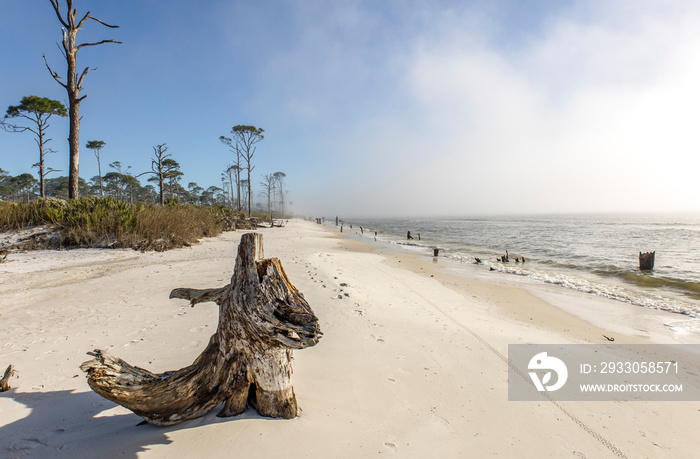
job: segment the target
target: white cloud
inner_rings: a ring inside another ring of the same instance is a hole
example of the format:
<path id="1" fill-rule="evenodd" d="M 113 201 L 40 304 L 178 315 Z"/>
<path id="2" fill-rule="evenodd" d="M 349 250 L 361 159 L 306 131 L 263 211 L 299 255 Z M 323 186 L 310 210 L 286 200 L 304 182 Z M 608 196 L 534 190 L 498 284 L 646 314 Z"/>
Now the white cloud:
<path id="1" fill-rule="evenodd" d="M 362 27 L 367 11 L 355 11 L 349 27 L 332 21 L 310 35 L 316 40 L 332 37 L 334 26 L 347 34 L 320 45 L 329 61 L 299 60 L 298 67 L 321 63 L 323 78 L 348 83 L 343 94 L 328 94 L 329 87 L 319 87 L 318 100 L 348 103 L 349 116 L 323 141 L 325 158 L 334 187 L 304 198 L 322 212 L 340 212 L 346 215 L 413 215 L 545 212 L 676 210 L 700 210 L 700 189 L 693 184 L 700 163 L 695 132 L 700 122 L 700 6 L 692 2 L 581 1 L 549 18 L 517 45 L 502 46 L 494 36 L 500 29 L 496 19 L 474 10 L 416 8 L 395 22 L 410 25 L 394 33 L 402 39 L 378 43 L 366 38 L 347 48 L 361 34 L 384 39 L 377 31 L 387 24 L 374 20 Z M 318 116 L 333 115 L 323 104 Z"/>
<path id="2" fill-rule="evenodd" d="M 431 126 L 425 136 L 431 139 L 433 162 L 390 185 L 408 204 L 393 204 L 388 197 L 383 204 L 400 212 L 448 213 L 580 211 L 691 209 L 700 201 L 700 189 L 691 185 L 698 168 L 696 131 L 700 98 L 700 41 L 695 31 L 700 30 L 698 12 L 685 10 L 652 16 L 648 10 L 613 11 L 626 14 L 623 21 L 604 8 L 590 13 L 584 22 L 572 17 L 561 18 L 543 38 L 514 53 L 485 46 L 458 47 L 452 44 L 468 41 L 457 30 L 444 41 L 416 48 L 407 76 L 412 94 L 421 109 L 423 126 Z"/>

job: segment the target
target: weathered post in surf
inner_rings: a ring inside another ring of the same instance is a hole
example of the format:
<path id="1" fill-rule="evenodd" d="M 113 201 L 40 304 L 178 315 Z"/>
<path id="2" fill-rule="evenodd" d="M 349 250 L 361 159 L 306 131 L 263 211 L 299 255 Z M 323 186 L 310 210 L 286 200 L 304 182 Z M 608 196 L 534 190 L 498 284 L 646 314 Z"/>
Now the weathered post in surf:
<path id="1" fill-rule="evenodd" d="M 301 349 L 315 345 L 322 335 L 317 318 L 302 294 L 289 281 L 278 258 L 263 259 L 262 234 L 248 233 L 242 236 L 230 284 L 220 288 L 200 290 L 185 288 L 172 290 L 170 298 L 188 299 L 192 305 L 210 301 L 219 304 L 219 321 L 217 330 L 200 356 L 189 366 L 179 370 L 156 374 L 130 364 L 101 350 L 88 353 L 93 359 L 82 364 L 81 369 L 87 373 L 88 383 L 96 393 L 131 410 L 151 424 L 170 425 L 204 415 L 220 403 L 225 402 L 223 409 L 217 416 L 226 417 L 241 414 L 249 404 L 262 416 L 292 418 L 298 414 L 297 404 L 291 381 L 293 349 Z"/>
<path id="2" fill-rule="evenodd" d="M 654 266 L 655 258 L 655 251 L 651 252 L 643 253 L 640 250 L 639 257 L 639 270 L 653 270 Z"/>

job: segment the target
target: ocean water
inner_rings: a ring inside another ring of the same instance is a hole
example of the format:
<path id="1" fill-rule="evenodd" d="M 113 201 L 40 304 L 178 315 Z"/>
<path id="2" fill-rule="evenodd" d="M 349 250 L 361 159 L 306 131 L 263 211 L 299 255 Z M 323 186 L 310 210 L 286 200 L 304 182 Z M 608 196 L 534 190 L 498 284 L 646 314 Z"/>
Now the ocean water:
<path id="1" fill-rule="evenodd" d="M 399 246 L 417 253 L 432 256 L 434 247 L 440 248 L 440 255 L 464 263 L 474 263 L 476 258 L 481 258 L 484 268 L 528 277 L 537 282 L 544 282 L 645 307 L 668 311 L 685 315 L 684 326 L 700 331 L 700 214 L 592 214 L 588 215 L 552 215 L 458 218 L 396 219 L 357 219 L 345 221 L 344 230 L 372 240 L 376 231 L 378 240 Z M 639 271 L 639 251 L 656 253 L 654 270 Z M 510 262 L 504 263 L 498 260 L 507 250 Z M 525 257 L 525 263 L 515 263 L 516 258 Z M 415 239 L 406 240 L 408 230 Z"/>

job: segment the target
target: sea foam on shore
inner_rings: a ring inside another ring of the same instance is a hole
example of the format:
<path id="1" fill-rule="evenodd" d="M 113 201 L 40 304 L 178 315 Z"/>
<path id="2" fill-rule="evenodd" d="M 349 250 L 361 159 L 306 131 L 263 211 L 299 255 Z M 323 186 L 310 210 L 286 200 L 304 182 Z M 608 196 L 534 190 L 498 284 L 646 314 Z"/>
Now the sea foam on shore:
<path id="1" fill-rule="evenodd" d="M 433 248 L 439 247 L 441 256 L 463 263 L 474 263 L 477 257 L 484 268 L 515 275 L 639 306 L 682 314 L 695 318 L 700 317 L 700 261 L 689 258 L 700 231 L 700 216 L 692 214 L 631 215 L 570 215 L 433 219 L 358 219 L 344 225 L 344 232 L 366 240 L 390 243 L 422 255 L 432 255 Z M 640 272 L 637 265 L 637 252 L 653 248 L 657 253 L 655 269 L 649 272 Z M 499 260 L 509 250 L 509 263 Z M 412 231 L 413 239 L 407 240 L 406 233 Z M 524 256 L 526 263 L 515 262 Z"/>

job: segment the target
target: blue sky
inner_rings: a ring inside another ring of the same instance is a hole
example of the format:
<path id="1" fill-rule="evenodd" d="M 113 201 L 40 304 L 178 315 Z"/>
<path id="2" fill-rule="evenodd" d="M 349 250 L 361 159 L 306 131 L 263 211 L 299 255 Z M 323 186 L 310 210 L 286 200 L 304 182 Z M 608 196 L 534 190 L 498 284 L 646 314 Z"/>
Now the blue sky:
<path id="1" fill-rule="evenodd" d="M 217 138 L 239 123 L 265 128 L 266 136 L 255 154 L 254 186 L 263 174 L 284 171 L 294 210 L 310 215 L 370 216 L 633 211 L 700 211 L 698 132 L 700 115 L 700 3 L 692 1 L 387 1 L 183 1 L 127 0 L 116 2 L 76 0 L 79 16 L 86 11 L 121 28 L 112 30 L 89 21 L 79 35 L 80 41 L 116 39 L 124 42 L 82 49 L 77 65 L 99 68 L 85 77 L 81 147 L 89 140 L 104 139 L 103 166 L 117 160 L 137 173 L 149 170 L 153 146 L 165 142 L 185 173 L 184 184 L 221 185 L 220 173 L 233 158 Z M 0 69 L 0 109 L 19 103 L 22 96 L 34 94 L 65 102 L 66 95 L 45 70 L 42 52 L 56 70 L 65 71 L 56 43 L 61 39 L 60 27 L 48 0 L 5 1 L 0 18 L 3 65 Z M 15 175 L 29 170 L 38 157 L 31 135 L 0 132 L 0 167 Z M 47 159 L 51 168 L 68 170 L 67 119 L 54 119 L 49 133 L 58 152 Z M 97 163 L 91 151 L 81 148 L 80 176 L 87 179 L 97 174 Z"/>

